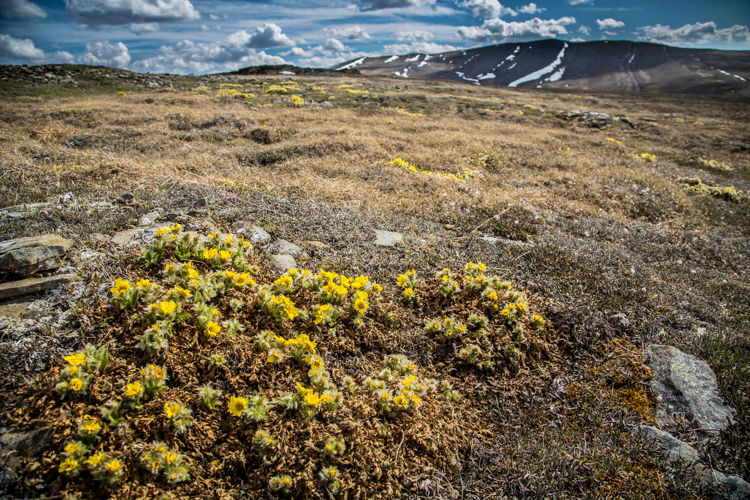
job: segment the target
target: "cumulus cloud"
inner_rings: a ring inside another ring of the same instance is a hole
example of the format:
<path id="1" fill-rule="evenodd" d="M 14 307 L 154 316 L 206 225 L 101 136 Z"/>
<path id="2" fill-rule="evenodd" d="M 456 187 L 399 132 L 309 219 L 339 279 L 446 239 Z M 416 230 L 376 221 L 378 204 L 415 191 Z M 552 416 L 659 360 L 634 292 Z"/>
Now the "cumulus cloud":
<path id="1" fill-rule="evenodd" d="M 519 8 L 518 12 L 525 14 L 531 15 L 540 13 L 546 11 L 546 8 L 538 7 L 537 4 L 532 2 Z"/>
<path id="2" fill-rule="evenodd" d="M 548 38 L 568 34 L 566 26 L 576 23 L 576 19 L 572 17 L 563 17 L 558 19 L 545 19 L 535 18 L 522 22 L 507 22 L 501 19 L 487 19 L 480 27 L 458 27 L 458 33 L 463 39 L 479 42 L 495 42 L 521 40 L 531 37 Z"/>
<path id="3" fill-rule="evenodd" d="M 624 22 L 610 18 L 604 19 L 596 19 L 596 22 L 600 30 L 606 30 L 608 31 L 621 28 L 625 26 Z"/>
<path id="4" fill-rule="evenodd" d="M 127 46 L 123 42 L 112 43 L 105 41 L 90 43 L 86 43 L 86 52 L 78 58 L 78 62 L 82 64 L 94 65 L 113 66 L 121 68 L 125 67 L 130 63 L 131 59 Z"/>
<path id="5" fill-rule="evenodd" d="M 371 39 L 371 36 L 364 29 L 358 26 L 353 26 L 345 28 L 329 28 L 325 30 L 330 36 L 334 37 L 343 38 L 350 41 Z"/>
<path id="6" fill-rule="evenodd" d="M 418 41 L 407 44 L 390 44 L 383 47 L 384 52 L 388 54 L 394 54 L 399 55 L 413 53 L 437 53 L 450 51 L 457 49 L 454 46 L 422 41 Z"/>
<path id="7" fill-rule="evenodd" d="M 581 25 L 577 30 L 579 34 L 586 36 L 590 35 L 591 31 L 591 28 L 587 26 L 583 25 Z"/>
<path id="8" fill-rule="evenodd" d="M 11 18 L 47 18 L 47 13 L 42 8 L 28 0 L 0 0 L 0 17 Z"/>
<path id="9" fill-rule="evenodd" d="M 251 48 L 267 48 L 283 46 L 292 46 L 296 44 L 283 33 L 281 27 L 273 23 L 267 23 L 262 26 L 256 27 L 255 32 L 250 37 L 246 45 Z"/>
<path id="10" fill-rule="evenodd" d="M 517 16 L 518 12 L 511 8 L 505 7 L 497 0 L 466 0 L 461 4 L 465 7 L 471 10 L 474 16 L 486 19 L 490 19 L 502 17 L 503 15 Z"/>
<path id="11" fill-rule="evenodd" d="M 132 23 L 128 26 L 131 32 L 137 35 L 154 32 L 158 31 L 160 27 L 159 23 Z"/>
<path id="12" fill-rule="evenodd" d="M 73 55 L 65 51 L 60 51 L 48 53 L 36 47 L 34 43 L 31 39 L 21 39 L 5 34 L 0 34 L 0 58 L 23 61 L 35 64 L 52 63 L 73 63 Z"/>
<path id="13" fill-rule="evenodd" d="M 324 46 L 325 50 L 337 52 L 346 50 L 345 45 L 340 41 L 334 38 L 328 38 Z"/>
<path id="14" fill-rule="evenodd" d="M 190 40 L 184 40 L 172 46 L 162 46 L 158 55 L 131 63 L 131 68 L 138 71 L 157 73 L 202 73 L 230 71 L 246 66 L 268 64 L 283 64 L 287 62 L 281 57 L 270 55 L 262 51 L 258 51 L 250 47 L 250 42 L 253 36 L 244 30 L 240 30 L 217 42 L 194 42 Z"/>
<path id="15" fill-rule="evenodd" d="M 714 21 L 709 21 L 686 25 L 674 29 L 669 26 L 658 24 L 636 28 L 635 32 L 640 40 L 662 43 L 687 44 L 699 44 L 718 41 L 741 43 L 750 42 L 750 28 L 746 25 L 735 25 L 725 28 L 718 28 Z"/>
<path id="16" fill-rule="evenodd" d="M 574 6 L 579 5 L 584 5 L 593 4 L 595 0 L 568 0 L 569 4 Z"/>
<path id="17" fill-rule="evenodd" d="M 283 56 L 298 57 L 311 57 L 315 54 L 313 52 L 305 50 L 300 47 L 293 47 L 287 51 L 282 53 Z"/>
<path id="18" fill-rule="evenodd" d="M 365 11 L 377 10 L 395 8 L 420 7 L 430 7 L 435 4 L 435 0 L 357 0 L 356 4 L 360 10 Z"/>
<path id="19" fill-rule="evenodd" d="M 198 19 L 200 15 L 189 0 L 65 0 L 66 8 L 69 17 L 79 24 L 94 28 L 106 26 L 116 26 L 137 23 L 188 21 Z"/>
<path id="20" fill-rule="evenodd" d="M 430 32 L 419 30 L 414 31 L 400 31 L 395 33 L 396 39 L 403 42 L 422 42 L 430 40 L 435 36 Z"/>

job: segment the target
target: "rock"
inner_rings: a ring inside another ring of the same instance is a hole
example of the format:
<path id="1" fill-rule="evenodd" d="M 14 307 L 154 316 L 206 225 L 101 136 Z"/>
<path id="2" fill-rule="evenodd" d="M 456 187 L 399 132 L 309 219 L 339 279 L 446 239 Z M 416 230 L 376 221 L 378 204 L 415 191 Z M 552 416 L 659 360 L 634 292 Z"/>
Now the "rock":
<path id="1" fill-rule="evenodd" d="M 14 483 L 19 479 L 16 470 L 19 466 L 21 457 L 26 457 L 37 456 L 48 446 L 53 435 L 53 429 L 50 427 L 30 431 L 20 432 L 3 432 L 0 436 L 0 491 L 5 492 Z"/>
<path id="2" fill-rule="evenodd" d="M 270 257 L 270 263 L 273 268 L 282 273 L 290 269 L 297 267 L 297 264 L 293 256 L 289 255 L 285 255 L 274 255 Z"/>
<path id="3" fill-rule="evenodd" d="M 56 196 L 56 203 L 59 205 L 77 205 L 77 200 L 72 192 L 68 192 L 61 195 Z"/>
<path id="4" fill-rule="evenodd" d="M 403 235 L 402 233 L 384 230 L 374 230 L 375 236 L 376 236 L 375 245 L 387 247 L 392 247 L 399 244 L 403 243 Z"/>
<path id="5" fill-rule="evenodd" d="M 656 416 L 657 423 L 661 426 L 668 425 L 672 422 L 672 415 L 679 415 L 693 422 L 699 429 L 724 430 L 734 418 L 734 410 L 725 403 L 719 392 L 715 376 L 707 363 L 672 346 L 664 345 L 650 345 L 645 352 L 646 358 L 645 363 L 653 369 L 653 377 L 650 383 L 652 388 L 658 397 Z"/>
<path id="6" fill-rule="evenodd" d="M 670 461 L 692 466 L 700 462 L 700 458 L 696 449 L 690 445 L 678 439 L 669 433 L 652 426 L 640 425 L 639 432 L 643 435 L 657 441 L 661 448 L 665 450 Z"/>
<path id="7" fill-rule="evenodd" d="M 293 257 L 297 258 L 303 255 L 304 251 L 301 247 L 295 244 L 285 240 L 279 239 L 272 244 L 269 249 L 272 254 L 277 255 L 289 255 Z"/>
<path id="8" fill-rule="evenodd" d="M 50 207 L 53 205 L 47 202 L 42 202 L 40 203 L 36 203 L 16 205 L 8 207 L 0 208 L 0 220 L 11 219 L 17 219 L 25 217 L 29 215 L 38 213 L 42 210 Z"/>
<path id="9" fill-rule="evenodd" d="M 120 246 L 126 246 L 150 242 L 154 238 L 156 230 L 160 227 L 158 224 L 144 228 L 136 228 L 120 231 L 114 234 L 111 238 L 112 242 Z"/>
<path id="10" fill-rule="evenodd" d="M 131 192 L 126 192 L 122 194 L 118 198 L 117 202 L 121 204 L 127 204 L 125 205 L 131 204 L 134 200 L 134 196 Z"/>
<path id="11" fill-rule="evenodd" d="M 750 484 L 738 476 L 726 475 L 716 470 L 706 467 L 702 472 L 702 480 L 714 489 L 713 499 L 730 500 L 750 500 Z"/>
<path id="12" fill-rule="evenodd" d="M 34 302 L 34 298 L 20 298 L 18 299 L 12 299 L 9 301 L 0 303 L 0 316 L 12 319 L 23 319 L 28 316 L 30 305 Z"/>
<path id="13" fill-rule="evenodd" d="M 507 238 L 502 238 L 490 236 L 480 236 L 479 240 L 489 244 L 496 245 L 501 245 L 522 248 L 530 247 L 531 243 L 520 241 Z"/>
<path id="14" fill-rule="evenodd" d="M 323 251 L 329 249 L 330 247 L 329 245 L 323 242 L 315 240 L 307 240 L 302 242 L 302 245 L 305 247 L 315 251 Z"/>
<path id="15" fill-rule="evenodd" d="M 53 270 L 60 267 L 63 257 L 73 244 L 73 242 L 58 235 L 51 234 L 42 236 L 19 238 L 0 242 L 0 271 L 10 272 L 25 276 L 29 276 L 39 271 Z"/>
<path id="16" fill-rule="evenodd" d="M 4 299 L 28 295 L 56 288 L 63 284 L 80 279 L 76 274 L 63 274 L 61 275 L 37 278 L 31 278 L 3 283 L 0 284 L 0 299 Z"/>
<path id="17" fill-rule="evenodd" d="M 562 111 L 557 113 L 557 117 L 563 120 L 581 124 L 593 128 L 603 129 L 608 127 L 615 122 L 621 122 L 626 124 L 633 128 L 635 128 L 633 123 L 627 118 L 623 116 L 614 116 L 606 113 L 592 112 L 577 110 L 570 110 L 568 111 Z"/>
<path id="18" fill-rule="evenodd" d="M 248 241 L 255 245 L 262 245 L 270 242 L 272 238 L 270 234 L 262 228 L 254 225 L 249 225 L 237 231 L 240 234 L 250 234 Z"/>
<path id="19" fill-rule="evenodd" d="M 162 214 L 161 210 L 156 209 L 142 216 L 139 220 L 139 226 L 149 226 L 154 224 Z"/>

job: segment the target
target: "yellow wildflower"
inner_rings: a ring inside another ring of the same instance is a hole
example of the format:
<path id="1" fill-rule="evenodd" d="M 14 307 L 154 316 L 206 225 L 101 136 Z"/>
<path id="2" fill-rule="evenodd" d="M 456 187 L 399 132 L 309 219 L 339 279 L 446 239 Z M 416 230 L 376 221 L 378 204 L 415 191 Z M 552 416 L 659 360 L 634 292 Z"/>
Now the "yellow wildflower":
<path id="1" fill-rule="evenodd" d="M 80 450 L 81 446 L 80 443 L 76 442 L 66 444 L 64 448 L 66 454 L 72 455 L 76 453 Z"/>
<path id="2" fill-rule="evenodd" d="M 187 269 L 187 270 L 189 278 L 193 279 L 197 279 L 199 276 L 199 272 L 193 268 L 191 267 Z"/>
<path id="3" fill-rule="evenodd" d="M 407 279 L 408 279 L 406 274 L 402 274 L 398 276 L 395 283 L 403 287 L 404 286 L 407 284 Z"/>
<path id="4" fill-rule="evenodd" d="M 216 322 L 208 322 L 206 326 L 206 334 L 210 337 L 214 337 L 218 335 L 218 334 L 221 330 L 221 326 Z"/>
<path id="5" fill-rule="evenodd" d="M 168 316 L 174 313 L 177 307 L 177 303 L 172 301 L 161 301 L 158 305 L 159 312 L 164 316 Z"/>
<path id="6" fill-rule="evenodd" d="M 101 452 L 97 452 L 89 457 L 86 461 L 86 464 L 90 467 L 95 467 L 101 463 L 103 459 L 103 453 Z"/>
<path id="7" fill-rule="evenodd" d="M 393 400 L 394 404 L 400 408 L 404 408 L 407 404 L 407 400 L 404 395 L 399 394 L 399 395 L 393 398 Z"/>
<path id="8" fill-rule="evenodd" d="M 147 288 L 153 285 L 153 284 L 154 283 L 147 279 L 140 279 L 140 280 L 136 282 L 136 286 L 140 288 Z"/>
<path id="9" fill-rule="evenodd" d="M 178 403 L 165 403 L 164 408 L 165 414 L 168 419 L 172 418 L 182 410 L 182 406 Z"/>
<path id="10" fill-rule="evenodd" d="M 210 248 L 212 249 L 204 250 L 203 253 L 203 258 L 206 260 L 211 260 L 215 258 L 219 251 L 215 248 Z"/>
<path id="11" fill-rule="evenodd" d="M 368 302 L 360 298 L 356 299 L 356 300 L 354 304 L 354 308 L 359 314 L 364 315 L 368 308 Z"/>
<path id="12" fill-rule="evenodd" d="M 84 364 L 86 360 L 86 356 L 83 352 L 63 357 L 70 365 L 75 367 Z"/>
<path id="13" fill-rule="evenodd" d="M 414 291 L 411 287 L 404 289 L 404 291 L 403 292 L 406 297 L 412 297 L 414 293 Z"/>
<path id="14" fill-rule="evenodd" d="M 228 408 L 229 413 L 235 417 L 239 417 L 243 414 L 247 407 L 248 403 L 247 399 L 243 397 L 236 397 L 232 396 L 229 403 Z"/>
<path id="15" fill-rule="evenodd" d="M 143 393 L 144 389 L 140 382 L 136 381 L 137 382 L 130 383 L 126 385 L 125 396 L 130 397 L 138 397 Z"/>
<path id="16" fill-rule="evenodd" d="M 67 458 L 59 465 L 58 472 L 62 473 L 74 471 L 78 468 L 79 464 L 77 460 L 71 458 Z"/>
<path id="17" fill-rule="evenodd" d="M 233 254 L 229 251 L 225 250 L 220 250 L 219 253 L 220 259 L 226 261 L 230 259 L 232 255 Z"/>
<path id="18" fill-rule="evenodd" d="M 127 292 L 130 288 L 130 283 L 128 280 L 124 280 L 117 278 L 114 285 L 110 290 L 115 296 L 119 296 Z"/>
<path id="19" fill-rule="evenodd" d="M 311 391 L 305 395 L 305 403 L 309 406 L 317 406 L 321 401 L 320 396 L 317 394 Z"/>
<path id="20" fill-rule="evenodd" d="M 165 461 L 168 463 L 172 463 L 176 461 L 177 457 L 177 456 L 175 453 L 171 452 L 167 452 L 165 455 Z"/>
<path id="21" fill-rule="evenodd" d="M 82 430 L 86 432 L 98 432 L 101 428 L 101 424 L 94 418 L 88 415 L 84 415 L 83 419 Z"/>
<path id="22" fill-rule="evenodd" d="M 120 470 L 121 468 L 121 462 L 117 459 L 112 459 L 106 466 L 107 469 L 112 472 L 116 472 Z"/>
<path id="23" fill-rule="evenodd" d="M 83 386 L 83 381 L 79 378 L 75 377 L 77 378 L 72 378 L 69 383 L 69 385 L 72 390 L 77 392 L 81 390 Z"/>

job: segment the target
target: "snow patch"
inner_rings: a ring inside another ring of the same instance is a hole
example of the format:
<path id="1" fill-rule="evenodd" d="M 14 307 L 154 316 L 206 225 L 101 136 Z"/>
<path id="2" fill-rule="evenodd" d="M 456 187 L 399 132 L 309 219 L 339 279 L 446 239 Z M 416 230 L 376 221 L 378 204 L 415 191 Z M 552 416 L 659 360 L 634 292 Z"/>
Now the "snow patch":
<path id="1" fill-rule="evenodd" d="M 629 59 L 627 63 L 629 65 L 631 65 L 633 62 L 635 58 L 635 50 L 634 50 Z"/>
<path id="2" fill-rule="evenodd" d="M 512 87 L 516 87 L 521 84 L 539 79 L 544 76 L 554 72 L 562 62 L 566 50 L 568 46 L 568 42 L 564 42 L 562 49 L 558 54 L 555 60 L 545 67 L 540 69 L 512 82 L 507 86 Z"/>
<path id="3" fill-rule="evenodd" d="M 338 68 L 337 69 L 337 70 L 341 70 L 348 69 L 355 67 L 362 64 L 366 60 L 366 56 L 351 62 L 345 65 Z"/>
<path id="4" fill-rule="evenodd" d="M 419 63 L 417 67 L 422 67 L 426 65 L 431 58 L 431 56 L 430 55 L 426 55 L 422 62 Z"/>
<path id="5" fill-rule="evenodd" d="M 399 59 L 399 56 L 394 55 L 388 58 L 388 59 L 384 61 L 384 63 L 388 63 L 393 62 Z"/>
<path id="6" fill-rule="evenodd" d="M 476 85 L 480 85 L 480 84 L 478 79 L 465 76 L 465 73 L 456 71 L 455 74 L 460 78 L 466 81 L 468 81 Z"/>
<path id="7" fill-rule="evenodd" d="M 393 75 L 399 77 L 408 78 L 408 72 L 410 68 L 409 67 L 405 67 L 400 72 L 398 71 L 393 73 Z"/>
<path id="8" fill-rule="evenodd" d="M 419 60 L 420 56 L 420 54 L 418 54 L 411 58 L 405 59 L 405 62 L 415 62 Z"/>
<path id="9" fill-rule="evenodd" d="M 746 79 L 738 75 L 732 74 L 730 73 L 717 68 L 715 68 L 719 73 L 735 78 L 741 81 L 746 82 Z"/>
<path id="10" fill-rule="evenodd" d="M 482 74 L 477 76 L 477 80 L 481 80 L 497 78 L 495 74 L 490 72 L 491 73 Z"/>
<path id="11" fill-rule="evenodd" d="M 563 66 L 560 68 L 545 79 L 544 79 L 542 83 L 551 82 L 555 82 L 561 79 L 566 69 L 565 66 Z"/>

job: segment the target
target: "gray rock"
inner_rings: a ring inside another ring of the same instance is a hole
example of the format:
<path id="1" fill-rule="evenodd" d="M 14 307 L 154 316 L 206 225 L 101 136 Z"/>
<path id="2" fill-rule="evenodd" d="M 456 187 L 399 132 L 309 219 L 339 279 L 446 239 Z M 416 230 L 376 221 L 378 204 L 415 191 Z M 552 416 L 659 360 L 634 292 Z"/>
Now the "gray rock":
<path id="1" fill-rule="evenodd" d="M 403 235 L 402 233 L 384 230 L 374 230 L 375 236 L 376 236 L 375 245 L 387 247 L 392 247 L 399 244 L 403 243 Z"/>
<path id="2" fill-rule="evenodd" d="M 148 243 L 154 239 L 156 230 L 160 228 L 160 225 L 155 225 L 143 228 L 136 228 L 120 231 L 114 234 L 111 238 L 112 242 L 120 246 L 129 246 L 144 243 Z"/>
<path id="3" fill-rule="evenodd" d="M 156 209 L 142 216 L 139 221 L 139 226 L 150 226 L 154 224 L 162 214 L 161 210 Z"/>
<path id="4" fill-rule="evenodd" d="M 61 275 L 37 278 L 32 278 L 2 283 L 0 285 L 0 299 L 6 299 L 28 295 L 57 288 L 66 283 L 80 279 L 76 274 L 63 274 Z"/>
<path id="5" fill-rule="evenodd" d="M 330 248 L 330 246 L 323 242 L 315 240 L 307 240 L 302 242 L 303 246 L 312 250 L 317 251 L 324 251 Z"/>
<path id="6" fill-rule="evenodd" d="M 241 232 L 250 234 L 248 241 L 255 245 L 261 244 L 259 245 L 265 244 L 270 242 L 272 238 L 270 234 L 262 228 L 254 225 L 253 225 Z"/>
<path id="7" fill-rule="evenodd" d="M 38 203 L 16 205 L 8 207 L 0 208 L 0 220 L 12 219 L 18 219 L 26 217 L 32 214 L 36 214 L 45 209 L 50 208 L 53 204 L 46 202 L 42 202 Z"/>
<path id="8" fill-rule="evenodd" d="M 297 258 L 303 255 L 304 251 L 301 247 L 295 244 L 285 240 L 279 239 L 274 242 L 270 247 L 269 250 L 272 254 L 277 255 L 289 255 L 293 257 Z"/>
<path id="9" fill-rule="evenodd" d="M 0 271 L 4 271 L 29 276 L 39 271 L 44 271 L 56 269 L 61 265 L 63 257 L 73 244 L 72 241 L 53 234 L 43 236 L 19 238 L 0 242 Z"/>
<path id="10" fill-rule="evenodd" d="M 3 432 L 0 436 L 0 491 L 6 491 L 12 484 L 18 480 L 18 476 L 16 470 L 19 467 L 21 458 L 26 457 L 37 456 L 48 446 L 53 435 L 53 428 L 43 428 L 37 430 L 22 432 Z"/>
<path id="11" fill-rule="evenodd" d="M 71 206 L 77 205 L 77 200 L 72 192 L 68 192 L 61 195 L 56 196 L 56 203 L 59 205 L 73 205 Z"/>
<path id="12" fill-rule="evenodd" d="M 725 403 L 719 392 L 715 376 L 707 363 L 672 346 L 664 345 L 651 345 L 645 350 L 646 358 L 645 363 L 653 369 L 653 377 L 650 382 L 652 388 L 658 397 L 656 412 L 656 419 L 659 426 L 670 425 L 673 415 L 681 416 L 691 421 L 701 429 L 724 430 L 734 418 L 734 410 Z"/>
<path id="13" fill-rule="evenodd" d="M 279 272 L 283 273 L 290 269 L 297 267 L 297 264 L 293 256 L 289 255 L 274 255 L 270 257 L 270 263 L 273 268 Z"/>
<path id="14" fill-rule="evenodd" d="M 695 448 L 688 444 L 678 439 L 669 433 L 652 426 L 643 425 L 639 427 L 639 432 L 643 435 L 649 438 L 657 441 L 661 448 L 665 450 L 670 461 L 692 466 L 700 462 L 699 454 Z"/>
<path id="15" fill-rule="evenodd" d="M 714 490 L 712 498 L 716 500 L 746 500 L 750 499 L 750 484 L 738 476 L 726 475 L 714 469 L 706 467 L 701 473 L 701 478 L 703 482 L 710 485 Z"/>
<path id="16" fill-rule="evenodd" d="M 576 110 L 570 110 L 568 111 L 562 111 L 557 113 L 557 117 L 563 120 L 581 124 L 593 128 L 604 129 L 616 122 L 621 122 L 635 128 L 633 123 L 627 118 L 623 116 L 615 116 L 605 113 Z"/>
<path id="17" fill-rule="evenodd" d="M 532 245 L 527 242 L 520 241 L 507 238 L 502 238 L 490 236 L 482 236 L 478 239 L 486 243 L 494 245 L 501 245 L 520 248 L 526 248 Z"/>

